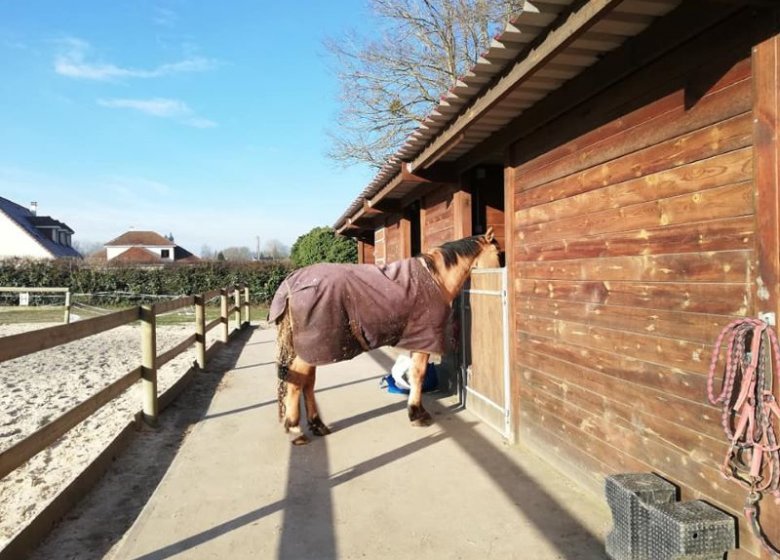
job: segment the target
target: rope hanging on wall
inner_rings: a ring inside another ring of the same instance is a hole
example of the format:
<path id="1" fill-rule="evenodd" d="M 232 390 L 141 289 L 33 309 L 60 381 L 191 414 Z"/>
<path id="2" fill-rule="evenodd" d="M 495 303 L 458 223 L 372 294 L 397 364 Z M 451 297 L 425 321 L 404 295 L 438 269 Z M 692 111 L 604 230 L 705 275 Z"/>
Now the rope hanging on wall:
<path id="1" fill-rule="evenodd" d="M 721 422 L 730 445 L 720 469 L 724 477 L 736 481 L 749 491 L 743 510 L 750 529 L 766 550 L 776 558 L 780 558 L 780 552 L 767 538 L 760 526 L 758 503 L 764 493 L 771 493 L 780 504 L 780 447 L 773 423 L 774 418 L 780 421 L 780 409 L 773 393 L 773 369 L 780 382 L 780 347 L 777 336 L 773 329 L 761 320 L 745 318 L 733 321 L 722 330 L 714 346 L 707 382 L 708 401 L 714 405 L 720 404 L 722 408 Z M 715 395 L 715 376 L 725 342 L 723 377 L 720 394 Z"/>

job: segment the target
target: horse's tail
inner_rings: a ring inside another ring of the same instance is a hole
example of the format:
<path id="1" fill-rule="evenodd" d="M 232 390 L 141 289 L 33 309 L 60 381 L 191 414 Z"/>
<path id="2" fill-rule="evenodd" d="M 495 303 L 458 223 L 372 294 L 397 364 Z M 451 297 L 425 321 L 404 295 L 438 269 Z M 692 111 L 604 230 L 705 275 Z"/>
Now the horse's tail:
<path id="1" fill-rule="evenodd" d="M 278 408 L 278 419 L 281 424 L 283 422 L 286 414 L 285 398 L 287 393 L 287 383 L 283 379 L 279 379 L 277 388 Z"/>
<path id="2" fill-rule="evenodd" d="M 278 418 L 281 423 L 286 415 L 285 403 L 285 399 L 287 392 L 287 384 L 286 380 L 288 369 L 295 357 L 295 353 L 293 345 L 291 312 L 288 301 L 287 307 L 277 324 L 277 354 L 276 359 L 277 363 L 278 385 L 277 389 L 278 407 Z"/>

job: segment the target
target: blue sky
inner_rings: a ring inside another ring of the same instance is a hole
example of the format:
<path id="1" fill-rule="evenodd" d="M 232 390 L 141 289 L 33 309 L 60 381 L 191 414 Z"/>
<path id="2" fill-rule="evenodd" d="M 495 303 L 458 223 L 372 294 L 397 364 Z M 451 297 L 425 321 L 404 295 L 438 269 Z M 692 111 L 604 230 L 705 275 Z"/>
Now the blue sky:
<path id="1" fill-rule="evenodd" d="M 327 131 L 336 122 L 338 87 L 321 40 L 367 25 L 365 0 L 312 0 L 286 1 L 128 0 L 0 0 L 0 195 L 23 205 L 37 200 L 40 214 L 64 221 L 76 231 L 75 240 L 103 243 L 132 228 L 173 234 L 180 245 L 198 254 L 204 244 L 216 249 L 232 246 L 254 246 L 274 238 L 287 245 L 316 225 L 332 225 L 374 175 L 368 167 L 343 169 L 326 157 Z"/>

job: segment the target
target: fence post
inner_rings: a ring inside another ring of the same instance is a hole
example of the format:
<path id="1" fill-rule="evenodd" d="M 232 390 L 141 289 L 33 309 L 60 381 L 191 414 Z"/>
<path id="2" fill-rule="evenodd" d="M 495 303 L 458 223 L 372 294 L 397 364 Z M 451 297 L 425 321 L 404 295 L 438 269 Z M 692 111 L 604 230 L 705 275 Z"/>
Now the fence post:
<path id="1" fill-rule="evenodd" d="M 245 324 L 249 326 L 251 322 L 250 319 L 250 303 L 249 288 L 245 284 L 244 289 L 244 296 L 245 318 Z"/>
<path id="2" fill-rule="evenodd" d="M 222 288 L 220 291 L 220 298 L 221 308 L 220 312 L 221 322 L 221 341 L 227 344 L 229 335 L 228 314 L 228 293 L 227 288 Z"/>
<path id="3" fill-rule="evenodd" d="M 205 370 L 206 354 L 206 340 L 205 317 L 205 299 L 203 294 L 195 296 L 195 313 L 196 349 L 196 357 L 198 366 L 201 370 Z"/>
<path id="4" fill-rule="evenodd" d="M 156 426 L 158 417 L 157 382 L 156 355 L 156 319 L 154 305 L 145 305 L 140 307 L 140 315 L 142 327 L 142 408 L 144 420 L 150 426 Z"/>
<path id="5" fill-rule="evenodd" d="M 70 320 L 71 308 L 71 293 L 69 288 L 65 293 L 65 298 L 64 321 L 65 324 L 69 324 Z"/>
<path id="6" fill-rule="evenodd" d="M 241 329 L 241 310 L 242 308 L 241 303 L 241 299 L 242 291 L 240 285 L 236 285 L 234 288 L 234 303 L 235 307 L 234 318 L 236 325 L 235 324 L 236 329 Z"/>

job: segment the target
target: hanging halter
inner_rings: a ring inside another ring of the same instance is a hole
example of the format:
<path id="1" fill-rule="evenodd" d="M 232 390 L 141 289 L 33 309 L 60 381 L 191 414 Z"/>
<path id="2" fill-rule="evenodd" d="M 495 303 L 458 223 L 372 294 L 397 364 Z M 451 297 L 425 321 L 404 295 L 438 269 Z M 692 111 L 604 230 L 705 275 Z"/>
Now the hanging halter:
<path id="1" fill-rule="evenodd" d="M 770 493 L 780 503 L 780 448 L 773 424 L 773 416 L 780 420 L 780 409 L 773 393 L 773 368 L 780 382 L 780 349 L 776 333 L 764 321 L 746 318 L 733 321 L 722 330 L 714 346 L 707 382 L 708 401 L 712 404 L 722 404 L 722 426 L 730 445 L 720 469 L 724 477 L 736 481 L 749 491 L 744 507 L 744 514 L 752 532 L 766 550 L 776 558 L 780 558 L 780 551 L 770 543 L 760 526 L 758 505 L 763 493 Z M 727 340 L 724 374 L 720 394 L 716 396 L 714 388 L 716 371 L 724 340 Z"/>

